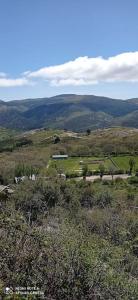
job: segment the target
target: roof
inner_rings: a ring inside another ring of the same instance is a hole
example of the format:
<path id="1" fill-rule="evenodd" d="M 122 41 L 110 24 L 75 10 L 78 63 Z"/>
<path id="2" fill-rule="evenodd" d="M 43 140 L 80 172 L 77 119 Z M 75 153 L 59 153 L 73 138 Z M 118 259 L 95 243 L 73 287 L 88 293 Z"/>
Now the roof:
<path id="1" fill-rule="evenodd" d="M 52 158 L 68 158 L 68 155 L 52 155 Z"/>

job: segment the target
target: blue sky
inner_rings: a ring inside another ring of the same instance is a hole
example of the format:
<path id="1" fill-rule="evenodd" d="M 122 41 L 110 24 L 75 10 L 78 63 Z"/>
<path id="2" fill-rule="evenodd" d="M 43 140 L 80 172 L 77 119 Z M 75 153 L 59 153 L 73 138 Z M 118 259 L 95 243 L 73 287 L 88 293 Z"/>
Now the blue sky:
<path id="1" fill-rule="evenodd" d="M 122 98 L 138 97 L 138 20 L 137 16 L 138 8 L 138 0 L 67 0 L 0 0 L 0 98 L 5 100 L 48 96 L 63 93 L 94 94 Z"/>

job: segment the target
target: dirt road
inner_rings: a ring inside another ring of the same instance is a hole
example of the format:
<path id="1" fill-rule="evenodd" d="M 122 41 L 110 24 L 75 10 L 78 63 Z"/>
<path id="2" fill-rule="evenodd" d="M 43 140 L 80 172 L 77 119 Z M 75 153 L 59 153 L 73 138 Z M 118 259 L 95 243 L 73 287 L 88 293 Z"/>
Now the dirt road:
<path id="1" fill-rule="evenodd" d="M 117 179 L 115 178 L 120 178 L 125 179 L 129 178 L 132 176 L 125 174 L 117 174 L 119 175 L 115 175 L 113 176 L 113 180 Z M 92 176 L 88 176 L 86 177 L 86 181 L 91 181 L 92 182 L 96 180 L 96 179 L 100 179 L 100 176 L 98 175 L 94 175 Z M 112 180 L 112 176 L 110 175 L 104 175 L 102 179 L 103 180 Z M 76 179 L 81 180 L 83 179 L 83 177 L 79 177 Z"/>

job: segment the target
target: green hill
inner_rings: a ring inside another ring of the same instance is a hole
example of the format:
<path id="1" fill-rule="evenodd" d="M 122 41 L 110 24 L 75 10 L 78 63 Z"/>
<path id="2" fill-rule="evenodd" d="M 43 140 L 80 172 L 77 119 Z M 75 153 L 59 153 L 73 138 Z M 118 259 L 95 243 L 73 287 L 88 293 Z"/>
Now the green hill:
<path id="1" fill-rule="evenodd" d="M 9 101 L 9 102 L 0 101 L 0 126 L 8 128 L 18 128 L 24 130 L 39 128 L 43 127 L 54 128 L 68 129 L 76 131 L 85 131 L 88 127 L 92 129 L 103 128 L 107 128 L 113 126 L 123 126 L 134 127 L 138 128 L 138 120 L 137 116 L 138 112 L 138 103 L 137 99 L 123 100 L 113 99 L 105 97 L 100 96 L 88 95 L 80 95 L 68 94 L 66 95 L 59 95 L 54 97 L 48 98 L 44 98 L 30 99 Z"/>

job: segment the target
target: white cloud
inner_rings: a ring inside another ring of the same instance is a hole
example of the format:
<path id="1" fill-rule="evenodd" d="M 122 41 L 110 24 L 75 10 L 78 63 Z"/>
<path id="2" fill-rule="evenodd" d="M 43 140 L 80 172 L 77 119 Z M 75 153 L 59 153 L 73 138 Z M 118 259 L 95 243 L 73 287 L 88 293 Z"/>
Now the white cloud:
<path id="1" fill-rule="evenodd" d="M 63 64 L 53 66 L 45 67 L 35 71 L 27 71 L 21 74 L 20 74 L 18 78 L 10 78 L 4 73 L 0 71 L 0 87 L 16 87 L 28 85 L 34 85 L 37 81 L 42 80 L 47 81 L 52 86 L 63 86 L 67 85 L 72 86 L 93 85 L 102 82 L 138 82 L 138 51 L 134 52 L 123 53 L 119 55 L 107 58 L 99 57 L 95 57 L 91 58 L 86 56 L 84 57 L 80 57 L 72 61 L 67 62 Z"/>
<path id="2" fill-rule="evenodd" d="M 6 78 L 6 74 L 5 76 L 1 77 L 3 76 L 0 76 L 0 87 L 18 87 L 26 85 L 30 85 L 31 84 L 27 78 L 15 78 L 17 79 Z"/>
<path id="3" fill-rule="evenodd" d="M 90 58 L 86 56 L 84 57 L 80 57 L 72 61 L 67 62 L 63 64 L 47 67 L 42 68 L 34 72 L 28 71 L 26 73 L 26 78 L 33 78 L 42 79 L 48 81 L 52 85 L 58 86 L 71 85 L 71 86 L 76 85 L 90 85 L 95 84 L 101 82 L 138 82 L 138 52 L 130 52 L 128 53 L 124 53 L 116 56 L 110 57 L 106 59 L 102 57 L 98 57 Z"/>

